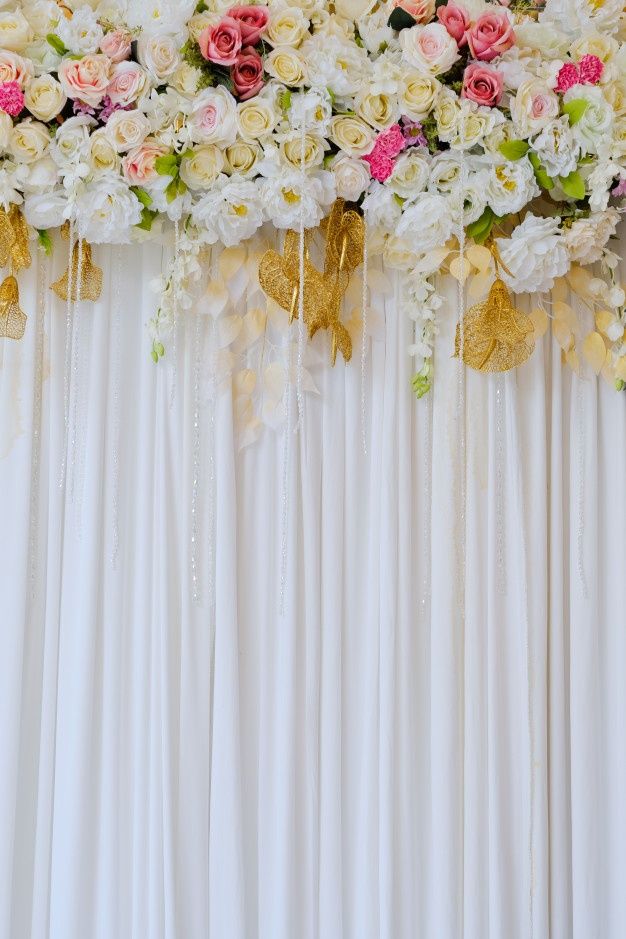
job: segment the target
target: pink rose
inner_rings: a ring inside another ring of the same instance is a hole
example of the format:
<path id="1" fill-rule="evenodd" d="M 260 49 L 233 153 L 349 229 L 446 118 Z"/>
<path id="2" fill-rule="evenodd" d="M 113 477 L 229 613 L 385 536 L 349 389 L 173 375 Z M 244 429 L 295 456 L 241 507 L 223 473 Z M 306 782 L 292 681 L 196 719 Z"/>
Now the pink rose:
<path id="1" fill-rule="evenodd" d="M 259 41 L 262 33 L 266 26 L 269 19 L 269 14 L 267 8 L 262 6 L 236 6 L 228 9 L 228 16 L 239 22 L 243 46 L 254 45 Z"/>
<path id="2" fill-rule="evenodd" d="M 234 65 L 243 44 L 240 24 L 237 20 L 225 15 L 220 22 L 213 26 L 209 26 L 201 33 L 198 41 L 201 53 L 205 59 L 220 65 L 227 66 Z"/>
<path id="3" fill-rule="evenodd" d="M 560 69 L 557 76 L 557 82 L 555 87 L 555 91 L 561 93 L 565 92 L 579 83 L 580 79 L 578 68 L 573 62 L 567 62 Z"/>
<path id="4" fill-rule="evenodd" d="M 125 177 L 130 184 L 143 187 L 159 178 L 155 165 L 157 157 L 166 155 L 169 151 L 153 137 L 147 137 L 142 144 L 129 152 L 122 162 Z"/>
<path id="5" fill-rule="evenodd" d="M 59 80 L 67 97 L 79 100 L 89 105 L 96 106 L 100 103 L 107 91 L 110 79 L 111 69 L 111 61 L 107 56 L 98 54 L 89 54 L 78 60 L 72 59 L 64 59 L 59 66 L 58 73 Z"/>
<path id="6" fill-rule="evenodd" d="M 24 94 L 18 82 L 16 81 L 9 81 L 0 85 L 0 110 L 12 117 L 17 117 L 24 108 Z"/>
<path id="7" fill-rule="evenodd" d="M 13 52 L 6 50 L 0 50 L 0 83 L 13 82 L 17 82 L 23 89 L 26 84 L 34 75 L 34 71 L 32 63 Z"/>
<path id="8" fill-rule="evenodd" d="M 437 8 L 437 16 L 441 24 L 445 27 L 447 31 L 456 41 L 460 49 L 467 44 L 467 31 L 470 25 L 470 18 L 468 13 L 464 7 L 456 5 L 453 1 L 448 3 Z"/>
<path id="9" fill-rule="evenodd" d="M 435 10 L 435 4 L 434 0 L 394 0 L 393 4 L 394 8 L 401 8 L 419 24 L 425 24 L 431 21 Z"/>
<path id="10" fill-rule="evenodd" d="M 478 60 L 489 61 L 502 54 L 515 44 L 515 33 L 506 13 L 501 13 L 483 13 L 470 28 L 468 34 L 469 46 L 473 56 Z"/>
<path id="11" fill-rule="evenodd" d="M 240 53 L 235 64 L 231 70 L 231 75 L 235 92 L 242 101 L 252 97 L 258 93 L 263 86 L 263 60 L 257 51 L 251 48 L 244 48 Z"/>
<path id="12" fill-rule="evenodd" d="M 114 63 L 118 63 L 128 59 L 131 54 L 131 46 L 132 38 L 131 34 L 122 29 L 118 29 L 107 33 L 102 40 L 100 46 L 100 51 L 104 54 Z"/>
<path id="13" fill-rule="evenodd" d="M 591 84 L 597 84 L 601 79 L 604 69 L 604 64 L 600 58 L 592 54 L 586 54 L 581 59 L 579 63 L 580 80 L 584 83 Z"/>
<path id="14" fill-rule="evenodd" d="M 464 70 L 462 96 L 480 105 L 492 107 L 498 105 L 503 95 L 503 75 L 494 68 L 473 62 Z"/>
<path id="15" fill-rule="evenodd" d="M 111 104 L 126 107 L 133 103 L 141 96 L 147 85 L 147 76 L 141 66 L 134 62 L 123 61 L 114 66 L 111 80 L 107 92 Z"/>

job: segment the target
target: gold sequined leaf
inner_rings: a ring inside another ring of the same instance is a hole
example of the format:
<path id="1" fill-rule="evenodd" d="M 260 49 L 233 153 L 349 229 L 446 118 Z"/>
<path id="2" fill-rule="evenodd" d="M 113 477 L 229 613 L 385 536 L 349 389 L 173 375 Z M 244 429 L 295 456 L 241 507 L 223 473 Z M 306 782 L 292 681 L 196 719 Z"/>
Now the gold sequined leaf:
<path id="1" fill-rule="evenodd" d="M 92 262 L 92 249 L 90 244 L 82 241 L 82 245 L 77 242 L 72 249 L 71 292 L 71 298 L 74 302 L 83 301 L 96 301 L 100 298 L 102 290 L 103 274 L 101 269 Z M 62 277 L 50 287 L 61 300 L 68 300 L 70 273 L 69 266 Z"/>
<path id="2" fill-rule="evenodd" d="M 456 331 L 455 346 L 455 356 L 461 356 L 466 365 L 481 372 L 503 372 L 519 366 L 529 358 L 534 348 L 534 332 L 532 323 L 528 317 L 513 307 L 508 290 L 500 279 L 496 279 L 486 300 L 470 308 L 463 318 L 463 336 L 459 324 Z"/>
<path id="3" fill-rule="evenodd" d="M 14 276 L 8 276 L 0 286 L 0 337 L 20 340 L 24 335 L 27 319 L 26 315 L 19 306 L 19 291 L 17 281 Z"/>

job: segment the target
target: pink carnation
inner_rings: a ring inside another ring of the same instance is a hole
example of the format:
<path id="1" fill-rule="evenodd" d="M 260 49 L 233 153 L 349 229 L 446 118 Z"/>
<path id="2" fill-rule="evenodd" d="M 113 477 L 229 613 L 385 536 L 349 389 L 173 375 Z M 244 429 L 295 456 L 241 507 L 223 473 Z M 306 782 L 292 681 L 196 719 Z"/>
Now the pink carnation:
<path id="1" fill-rule="evenodd" d="M 579 66 L 580 81 L 589 84 L 597 84 L 601 79 L 604 69 L 604 65 L 601 59 L 593 54 L 586 54 L 580 59 Z"/>
<path id="2" fill-rule="evenodd" d="M 563 65 L 559 71 L 557 77 L 557 82 L 555 88 L 556 92 L 564 93 L 579 83 L 580 79 L 578 68 L 574 63 L 568 62 Z"/>
<path id="3" fill-rule="evenodd" d="M 394 123 L 392 126 L 378 135 L 372 153 L 376 152 L 392 159 L 396 157 L 407 145 L 406 139 L 399 125 Z"/>
<path id="4" fill-rule="evenodd" d="M 24 107 L 24 95 L 22 89 L 17 81 L 9 81 L 0 85 L 0 109 L 8 114 L 12 117 L 16 117 L 20 114 Z"/>
<path id="5" fill-rule="evenodd" d="M 383 182 L 391 176 L 394 166 L 392 158 L 375 149 L 370 153 L 362 158 L 368 163 L 372 177 L 378 181 Z"/>

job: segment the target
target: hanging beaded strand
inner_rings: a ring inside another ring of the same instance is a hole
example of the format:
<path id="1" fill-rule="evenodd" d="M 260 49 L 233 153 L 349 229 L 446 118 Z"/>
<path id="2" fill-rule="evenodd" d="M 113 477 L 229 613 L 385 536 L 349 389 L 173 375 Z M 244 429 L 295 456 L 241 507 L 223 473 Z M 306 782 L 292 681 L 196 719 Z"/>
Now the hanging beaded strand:
<path id="1" fill-rule="evenodd" d="M 36 598 L 38 568 L 41 450 L 42 411 L 43 397 L 43 369 L 48 265 L 46 256 L 42 254 L 38 259 L 39 269 L 37 304 L 34 395 L 33 406 L 33 434 L 31 464 L 30 513 L 29 528 L 29 571 L 30 595 L 32 600 Z"/>
<path id="2" fill-rule="evenodd" d="M 305 129 L 304 108 L 300 128 L 300 147 L 301 193 L 299 211 L 299 276 L 298 299 L 298 338 L 297 361 L 297 391 L 298 425 L 302 434 L 304 430 L 303 369 L 303 364 L 305 341 L 304 302 L 305 254 L 304 193 L 306 184 L 305 165 L 305 146 L 306 142 Z"/>
<path id="3" fill-rule="evenodd" d="M 289 493 L 289 480 L 291 445 L 292 409 L 292 399 L 290 378 L 292 365 L 292 356 L 290 336 L 287 331 L 287 379 L 285 385 L 285 394 L 286 398 L 285 405 L 286 412 L 283 439 L 282 470 L 281 523 L 281 550 L 280 573 L 280 614 L 285 615 L 285 603 L 287 572 L 288 548 Z"/>
<path id="4" fill-rule="evenodd" d="M 73 258 L 74 236 L 74 221 L 69 222 L 69 250 L 65 333 L 65 350 L 64 373 L 64 398 L 63 402 L 64 412 L 64 427 L 59 484 L 59 488 L 63 489 L 65 485 L 69 436 L 70 398 L 73 310 Z"/>
<path id="5" fill-rule="evenodd" d="M 178 374 L 178 330 L 179 328 L 178 317 L 176 317 L 173 324 L 172 332 L 171 355 L 171 379 L 169 401 L 170 408 L 172 408 L 175 400 Z M 175 260 L 178 260 L 180 252 L 180 224 L 177 218 L 174 223 L 174 250 Z"/>
<path id="6" fill-rule="evenodd" d="M 112 495 L 112 566 L 116 570 L 120 544 L 120 455 L 121 433 L 120 395 L 122 346 L 121 337 L 121 286 L 123 259 L 123 254 L 121 246 L 117 246 L 115 252 L 113 274 L 113 433 L 113 447 L 112 462 L 113 466 Z"/>
<path id="7" fill-rule="evenodd" d="M 366 367 L 367 345 L 368 315 L 368 259 L 368 234 L 366 222 L 364 218 L 363 270 L 362 291 L 362 302 L 361 359 L 360 392 L 361 420 L 361 434 L 363 455 L 367 455 L 366 401 Z"/>
<path id="8" fill-rule="evenodd" d="M 192 596 L 195 603 L 199 602 L 200 598 L 198 564 L 199 527 L 198 529 L 200 464 L 201 453 L 200 400 L 201 355 L 202 347 L 202 323 L 200 310 L 196 310 L 194 328 L 193 353 L 193 424 L 192 447 L 192 485 L 191 508 L 190 543 L 191 572 L 192 584 Z"/>
<path id="9" fill-rule="evenodd" d="M 577 472 L 578 476 L 577 485 L 578 490 L 577 497 L 577 538 L 576 542 L 577 560 L 577 571 L 583 598 L 588 599 L 588 591 L 585 571 L 584 548 L 585 494 L 585 460 L 586 438 L 586 403 L 582 376 L 577 376 L 575 380 L 577 381 Z"/>
<path id="10" fill-rule="evenodd" d="M 503 596 L 506 592 L 506 587 L 505 502 L 504 484 L 505 480 L 505 427 L 506 387 L 504 374 L 496 374 L 492 377 L 495 382 L 495 493 L 496 557 L 496 588 L 499 595 Z"/>
<path id="11" fill-rule="evenodd" d="M 216 373 L 217 369 L 216 338 L 215 320 L 211 319 L 209 338 L 210 386 L 208 408 L 209 406 L 208 422 L 209 450 L 208 461 L 209 467 L 208 490 L 208 524 L 209 534 L 208 557 L 208 605 L 212 637 L 214 637 L 216 622 L 216 568 L 217 552 L 216 548 L 217 534 L 217 525 L 216 504 L 217 500 L 216 449 L 216 407 L 218 386 Z M 214 639 L 212 638 L 212 648 Z"/>
<path id="12" fill-rule="evenodd" d="M 72 348 L 72 377 L 73 399 L 71 403 L 72 414 L 71 419 L 69 476 L 70 486 L 70 499 L 73 504 L 75 499 L 77 456 L 78 417 L 79 401 L 78 385 L 79 381 L 79 363 L 81 339 L 81 324 L 80 305 L 82 285 L 82 269 L 84 246 L 84 241 L 79 236 L 77 246 L 77 263 L 76 282 L 74 294 L 74 322 Z"/>

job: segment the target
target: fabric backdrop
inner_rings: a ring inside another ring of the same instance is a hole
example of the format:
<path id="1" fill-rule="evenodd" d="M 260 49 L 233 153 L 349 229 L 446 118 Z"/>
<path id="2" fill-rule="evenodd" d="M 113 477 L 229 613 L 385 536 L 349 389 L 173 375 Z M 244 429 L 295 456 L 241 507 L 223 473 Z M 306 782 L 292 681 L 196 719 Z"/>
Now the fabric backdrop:
<path id="1" fill-rule="evenodd" d="M 525 366 L 503 377 L 467 373 L 467 390 L 451 352 L 456 313 L 453 301 L 438 338 L 434 395 L 417 402 L 410 390 L 409 328 L 396 314 L 396 294 L 371 297 L 384 325 L 371 344 L 365 368 L 365 454 L 361 439 L 360 363 L 313 370 L 320 395 L 306 394 L 304 424 L 293 438 L 284 499 L 284 433 L 265 429 L 255 445 L 238 447 L 229 392 L 211 404 L 203 361 L 200 406 L 194 384 L 194 313 L 159 367 L 151 362 L 145 325 L 156 304 L 148 283 L 162 268 L 160 247 L 124 248 L 122 268 L 114 268 L 108 249 L 94 253 L 106 272 L 102 300 L 78 308 L 68 390 L 65 386 L 65 307 L 47 287 L 66 265 L 61 252 L 50 268 L 39 260 L 22 279 L 22 305 L 30 317 L 24 341 L 0 345 L 0 938 L 16 939 L 622 939 L 626 933 L 626 634 L 623 615 L 626 544 L 626 399 L 594 377 L 578 378 L 562 365 L 560 349 L 548 334 Z M 63 460 L 65 396 L 69 389 L 69 456 Z"/>

